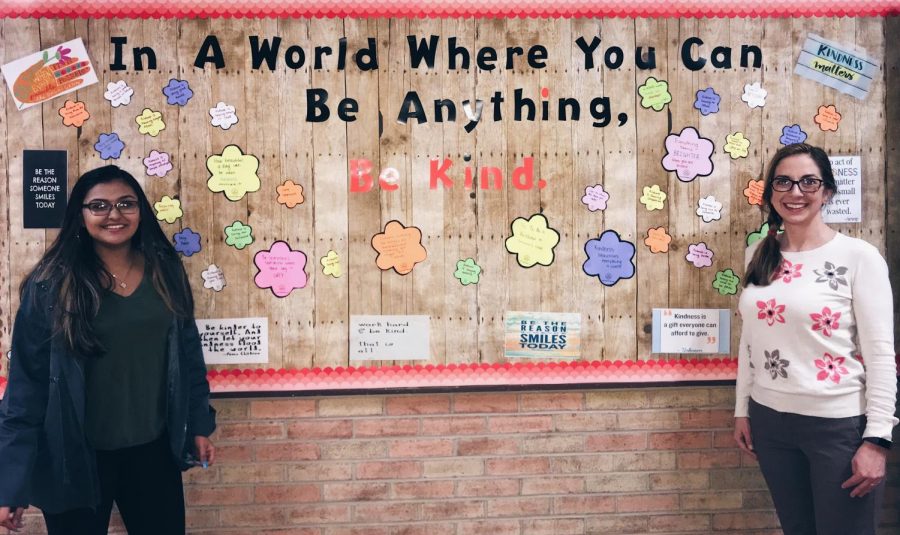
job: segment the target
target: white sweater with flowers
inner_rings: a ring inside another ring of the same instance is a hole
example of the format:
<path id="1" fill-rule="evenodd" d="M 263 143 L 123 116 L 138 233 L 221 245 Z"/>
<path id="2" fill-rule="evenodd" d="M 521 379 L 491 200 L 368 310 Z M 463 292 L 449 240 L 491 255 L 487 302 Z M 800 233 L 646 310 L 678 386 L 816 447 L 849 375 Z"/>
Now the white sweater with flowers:
<path id="1" fill-rule="evenodd" d="M 799 252 L 782 252 L 783 262 L 772 283 L 765 287 L 751 285 L 743 290 L 739 303 L 742 325 L 737 383 L 735 417 L 747 416 L 749 399 L 777 411 L 835 419 L 866 414 L 867 425 L 863 436 L 891 439 L 892 429 L 898 421 L 894 416 L 897 382 L 894 353 L 892 295 L 886 263 L 876 248 L 864 241 L 837 233 L 833 239 L 816 249 Z M 758 246 L 758 242 L 747 249 L 747 261 Z"/>

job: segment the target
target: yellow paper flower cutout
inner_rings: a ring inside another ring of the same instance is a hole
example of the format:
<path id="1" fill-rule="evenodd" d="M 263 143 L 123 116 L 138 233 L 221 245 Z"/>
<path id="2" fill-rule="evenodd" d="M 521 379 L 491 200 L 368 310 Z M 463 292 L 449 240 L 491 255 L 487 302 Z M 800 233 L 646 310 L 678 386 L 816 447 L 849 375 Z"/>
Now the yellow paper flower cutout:
<path id="1" fill-rule="evenodd" d="M 149 135 L 153 137 L 158 136 L 161 131 L 166 128 L 161 112 L 155 111 L 145 107 L 140 115 L 136 117 L 135 122 L 138 124 L 140 133 Z"/>
<path id="2" fill-rule="evenodd" d="M 640 202 L 645 205 L 645 206 L 648 211 L 659 210 L 663 210 L 667 194 L 661 190 L 659 185 L 655 185 L 651 186 L 647 186 L 643 187 L 643 194 L 640 199 Z"/>
<path id="3" fill-rule="evenodd" d="M 155 203 L 154 207 L 156 211 L 156 215 L 157 219 L 171 224 L 183 216 L 180 200 L 176 198 L 172 198 L 168 196 L 163 196 L 161 200 Z"/>

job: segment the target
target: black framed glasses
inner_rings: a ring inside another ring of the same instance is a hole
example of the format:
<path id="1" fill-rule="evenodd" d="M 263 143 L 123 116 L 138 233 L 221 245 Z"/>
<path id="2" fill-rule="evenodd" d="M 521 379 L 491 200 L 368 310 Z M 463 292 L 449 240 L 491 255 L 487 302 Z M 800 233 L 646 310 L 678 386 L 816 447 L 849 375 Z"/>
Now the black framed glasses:
<path id="1" fill-rule="evenodd" d="M 801 192 L 808 193 L 814 193 L 818 191 L 823 184 L 823 180 L 811 177 L 804 177 L 799 180 L 795 180 L 785 177 L 776 177 L 772 182 L 772 187 L 775 191 L 782 192 L 789 192 L 797 184 Z"/>
<path id="2" fill-rule="evenodd" d="M 82 205 L 83 208 L 87 208 L 93 216 L 106 216 L 110 214 L 112 209 L 114 208 L 124 215 L 131 215 L 138 212 L 138 201 L 134 200 L 124 200 L 113 203 L 102 200 L 96 200 Z"/>

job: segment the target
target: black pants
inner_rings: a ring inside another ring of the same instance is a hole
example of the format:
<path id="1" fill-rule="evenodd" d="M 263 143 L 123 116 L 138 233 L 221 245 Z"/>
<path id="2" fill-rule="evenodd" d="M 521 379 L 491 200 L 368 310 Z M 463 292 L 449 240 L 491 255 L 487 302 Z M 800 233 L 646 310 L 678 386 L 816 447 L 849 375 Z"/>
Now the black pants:
<path id="1" fill-rule="evenodd" d="M 44 514 L 49 535 L 107 535 L 113 501 L 117 506 L 130 535 L 183 535 L 185 531 L 185 513 L 181 472 L 174 462 L 169 449 L 167 435 L 163 434 L 161 438 L 147 444 L 115 450 L 97 452 L 98 473 L 101 487 L 101 502 L 97 509 L 76 509 L 57 514 Z"/>
<path id="2" fill-rule="evenodd" d="M 851 489 L 842 489 L 841 484 L 852 476 L 851 461 L 861 444 L 866 421 L 864 416 L 845 418 L 820 418 L 776 411 L 755 402 L 751 398 L 749 411 L 752 439 L 762 473 L 770 490 L 785 535 L 874 535 L 884 491 L 884 482 L 864 497 L 850 498 Z"/>

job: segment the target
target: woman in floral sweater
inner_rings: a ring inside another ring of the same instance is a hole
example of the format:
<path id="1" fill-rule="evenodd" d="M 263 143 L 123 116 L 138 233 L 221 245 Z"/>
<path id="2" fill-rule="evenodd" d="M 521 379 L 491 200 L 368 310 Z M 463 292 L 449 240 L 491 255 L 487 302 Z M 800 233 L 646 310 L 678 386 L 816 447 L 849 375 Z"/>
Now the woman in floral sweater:
<path id="1" fill-rule="evenodd" d="M 821 149 L 803 144 L 785 146 L 775 154 L 768 170 L 763 198 L 769 226 L 768 237 L 748 247 L 746 280 L 739 307 L 743 322 L 739 353 L 734 436 L 740 448 L 760 462 L 785 534 L 874 535 L 883 492 L 887 452 L 891 445 L 897 385 L 894 355 L 892 295 L 886 262 L 872 244 L 834 232 L 823 221 L 822 208 L 837 190 L 827 154 Z"/>

